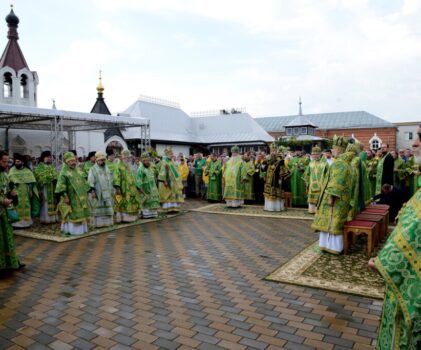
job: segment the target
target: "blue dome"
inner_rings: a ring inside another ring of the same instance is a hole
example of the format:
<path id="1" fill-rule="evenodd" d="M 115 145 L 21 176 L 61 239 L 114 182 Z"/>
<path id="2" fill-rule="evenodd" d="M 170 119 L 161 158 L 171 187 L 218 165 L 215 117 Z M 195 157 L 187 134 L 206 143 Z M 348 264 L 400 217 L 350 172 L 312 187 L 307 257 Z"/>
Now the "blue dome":
<path id="1" fill-rule="evenodd" d="M 9 27 L 17 27 L 19 23 L 19 19 L 15 14 L 12 8 L 10 12 L 6 17 L 6 21 Z"/>

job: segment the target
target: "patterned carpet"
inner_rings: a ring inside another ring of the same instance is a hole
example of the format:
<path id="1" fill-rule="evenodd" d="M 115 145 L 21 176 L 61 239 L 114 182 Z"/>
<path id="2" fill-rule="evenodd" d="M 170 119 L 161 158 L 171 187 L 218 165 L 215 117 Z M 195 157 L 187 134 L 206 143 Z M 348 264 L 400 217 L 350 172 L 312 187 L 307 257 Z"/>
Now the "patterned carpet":
<path id="1" fill-rule="evenodd" d="M 76 236 L 65 234 L 61 232 L 59 223 L 45 225 L 40 223 L 35 219 L 34 225 L 26 229 L 14 229 L 14 234 L 18 236 L 26 237 L 50 241 L 57 242 L 65 242 L 79 239 L 99 234 L 133 226 L 162 220 L 174 217 L 182 214 L 185 212 L 181 212 L 176 214 L 171 214 L 159 213 L 158 217 L 154 219 L 140 219 L 132 223 L 117 224 L 107 227 L 95 229 L 91 229 L 88 233 Z"/>
<path id="2" fill-rule="evenodd" d="M 365 254 L 364 246 L 364 242 L 360 242 L 350 251 L 349 255 L 335 255 L 319 251 L 317 242 L 305 249 L 265 278 L 267 280 L 304 286 L 317 288 L 379 299 L 383 299 L 384 293 L 384 284 L 382 278 L 376 273 L 368 270 L 367 265 L 368 259 Z"/>
<path id="3" fill-rule="evenodd" d="M 272 212 L 264 211 L 262 205 L 245 205 L 239 208 L 229 208 L 223 203 L 215 203 L 217 204 L 212 204 L 199 208 L 195 209 L 191 209 L 191 211 L 216 214 L 235 215 L 243 216 L 276 218 L 289 219 L 313 220 L 313 215 L 308 213 L 307 209 L 297 208 L 290 208 L 284 211 L 280 212 Z"/>

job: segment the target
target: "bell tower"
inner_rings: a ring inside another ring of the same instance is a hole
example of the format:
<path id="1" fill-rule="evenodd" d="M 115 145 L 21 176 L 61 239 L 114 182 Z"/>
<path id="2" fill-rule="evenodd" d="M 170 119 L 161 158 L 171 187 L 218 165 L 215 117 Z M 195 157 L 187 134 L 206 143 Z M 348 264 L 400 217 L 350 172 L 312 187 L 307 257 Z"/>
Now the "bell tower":
<path id="1" fill-rule="evenodd" d="M 7 33 L 8 42 L 4 51 L 0 59 L 0 77 L 2 85 L 0 91 L 0 103 L 31 106 L 37 107 L 37 86 L 39 81 L 37 73 L 30 70 L 24 56 L 18 43 L 19 37 L 17 30 L 19 22 L 19 18 L 15 14 L 13 10 L 13 5 L 11 5 L 11 11 L 6 17 L 6 21 L 8 28 L 8 35 Z"/>

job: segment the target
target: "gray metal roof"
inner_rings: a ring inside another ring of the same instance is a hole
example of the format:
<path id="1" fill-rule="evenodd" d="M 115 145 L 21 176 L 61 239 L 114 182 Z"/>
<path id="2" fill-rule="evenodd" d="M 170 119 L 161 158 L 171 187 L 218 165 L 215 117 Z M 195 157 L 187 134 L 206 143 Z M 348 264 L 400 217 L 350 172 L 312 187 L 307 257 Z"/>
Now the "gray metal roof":
<path id="1" fill-rule="evenodd" d="M 146 118 L 150 120 L 150 140 L 170 141 L 190 143 L 200 143 L 207 144 L 243 142 L 272 142 L 273 138 L 249 114 L 245 113 L 192 118 L 179 108 L 163 104 L 150 102 L 139 99 L 123 112 L 123 115 Z M 129 129 L 122 132 L 125 139 L 133 139 L 136 134 L 136 129 Z"/>
<path id="2" fill-rule="evenodd" d="M 300 115 L 293 119 L 286 125 L 284 126 L 290 127 L 305 126 L 309 126 L 318 127 L 312 123 L 306 116 Z"/>
<path id="3" fill-rule="evenodd" d="M 336 129 L 381 128 L 387 128 L 395 126 L 391 123 L 374 115 L 364 111 L 354 111 L 350 112 L 340 112 L 316 114 L 306 114 L 305 117 L 320 129 Z M 256 118 L 255 119 L 263 128 L 266 132 L 279 131 L 284 131 L 284 127 L 298 117 L 296 114 L 291 116 L 266 117 Z"/>
<path id="4" fill-rule="evenodd" d="M 141 118 L 131 118 L 93 113 L 87 113 L 54 109 L 49 109 L 16 105 L 0 104 L 0 125 L 2 128 L 9 127 L 13 129 L 49 130 L 51 129 L 51 122 L 56 118 L 60 118 L 62 122 L 64 131 L 80 131 L 99 130 L 110 127 L 134 129 L 137 127 L 148 125 L 149 120 Z"/>

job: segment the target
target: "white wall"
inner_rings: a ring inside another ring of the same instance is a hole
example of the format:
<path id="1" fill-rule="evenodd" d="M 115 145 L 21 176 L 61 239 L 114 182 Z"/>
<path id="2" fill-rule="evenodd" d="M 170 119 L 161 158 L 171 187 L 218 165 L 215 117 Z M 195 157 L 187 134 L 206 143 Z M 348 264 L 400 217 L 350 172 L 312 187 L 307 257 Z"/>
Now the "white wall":
<path id="1" fill-rule="evenodd" d="M 189 155 L 190 146 L 188 145 L 172 145 L 160 144 L 156 144 L 156 150 L 159 156 L 160 155 L 164 155 L 164 151 L 167 146 L 171 146 L 173 150 L 174 155 L 176 155 L 176 156 L 180 153 L 184 153 L 182 154 L 186 157 L 190 156 Z"/>
<path id="2" fill-rule="evenodd" d="M 397 149 L 404 148 L 404 149 L 408 148 L 412 148 L 412 145 L 414 141 L 415 137 L 417 137 L 417 131 L 419 123 L 415 123 L 412 125 L 397 125 L 397 132 L 396 136 L 397 144 Z M 412 132 L 412 138 L 411 141 L 408 137 L 410 132 Z"/>

